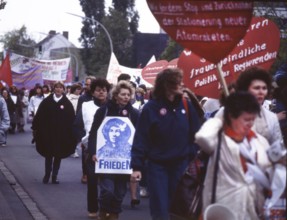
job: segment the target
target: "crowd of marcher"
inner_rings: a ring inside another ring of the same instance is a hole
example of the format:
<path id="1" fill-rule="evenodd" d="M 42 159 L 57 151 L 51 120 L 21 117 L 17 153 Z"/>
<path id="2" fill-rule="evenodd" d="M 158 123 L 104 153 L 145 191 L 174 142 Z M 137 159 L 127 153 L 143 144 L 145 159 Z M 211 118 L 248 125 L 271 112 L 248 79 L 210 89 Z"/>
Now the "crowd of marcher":
<path id="1" fill-rule="evenodd" d="M 180 219 L 169 214 L 171 202 L 178 183 L 190 161 L 201 151 L 205 152 L 209 157 L 204 185 L 202 219 L 205 212 L 211 204 L 211 194 L 213 190 L 213 177 L 217 175 L 217 184 L 215 190 L 216 197 L 215 204 L 219 204 L 230 210 L 236 220 L 272 219 L 274 206 L 286 216 L 286 163 L 287 125 L 286 121 L 287 101 L 287 73 L 285 65 L 273 77 L 265 70 L 255 67 L 250 68 L 241 73 L 236 81 L 229 88 L 230 96 L 222 95 L 219 100 L 196 96 L 192 91 L 183 85 L 183 72 L 179 69 L 165 69 L 157 75 L 153 88 L 148 89 L 143 85 L 135 85 L 128 74 L 120 74 L 117 85 L 111 85 L 106 79 L 89 76 L 85 79 L 84 85 L 78 82 L 66 87 L 61 81 L 50 85 L 36 85 L 33 90 L 19 89 L 14 86 L 1 88 L 0 108 L 1 112 L 0 143 L 2 147 L 6 146 L 8 135 L 13 135 L 17 132 L 25 132 L 24 125 L 30 122 L 33 133 L 33 141 L 39 154 L 45 158 L 44 184 L 50 183 L 59 184 L 58 175 L 62 159 L 71 156 L 78 158 L 81 154 L 82 174 L 79 178 L 82 183 L 87 185 L 87 209 L 89 217 L 102 220 L 117 220 L 122 210 L 122 201 L 130 188 L 132 208 L 140 204 L 140 196 L 149 197 L 151 219 L 156 220 Z M 101 158 L 122 158 L 129 158 L 131 171 L 129 174 L 104 172 L 100 173 L 94 171 Z M 131 136 L 131 129 L 124 123 L 119 122 L 125 118 L 130 120 L 134 130 L 134 136 L 131 143 L 124 139 Z M 220 157 L 216 174 L 213 172 L 218 142 L 220 142 Z M 102 125 L 105 119 L 110 119 L 109 124 Z M 102 134 L 98 131 L 103 125 Z M 104 145 L 98 150 L 100 142 Z"/>

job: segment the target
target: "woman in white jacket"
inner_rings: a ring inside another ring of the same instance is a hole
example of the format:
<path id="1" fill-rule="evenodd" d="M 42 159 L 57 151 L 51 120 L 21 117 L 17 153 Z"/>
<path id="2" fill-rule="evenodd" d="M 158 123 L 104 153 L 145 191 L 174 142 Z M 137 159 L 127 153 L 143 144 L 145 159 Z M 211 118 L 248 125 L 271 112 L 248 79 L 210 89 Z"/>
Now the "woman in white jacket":
<path id="1" fill-rule="evenodd" d="M 257 115 L 260 111 L 260 107 L 254 96 L 247 92 L 237 92 L 232 94 L 227 98 L 224 110 L 224 115 L 223 119 L 218 118 L 214 118 L 207 120 L 195 136 L 196 142 L 204 152 L 210 155 L 204 184 L 203 199 L 203 212 L 211 203 L 215 159 L 218 143 L 218 134 L 222 129 L 221 136 L 221 144 L 219 164 L 217 175 L 217 183 L 215 192 L 216 198 L 215 202 L 225 206 L 234 212 L 237 220 L 251 220 L 260 219 L 259 214 L 262 214 L 263 204 L 259 204 L 257 201 L 258 198 L 263 198 L 264 203 L 263 189 L 270 190 L 270 181 L 264 172 L 272 165 L 268 158 L 266 150 L 270 147 L 266 139 L 259 134 L 251 130 Z"/>
<path id="2" fill-rule="evenodd" d="M 261 107 L 260 114 L 256 117 L 253 129 L 267 139 L 271 147 L 268 152 L 269 158 L 273 161 L 272 187 L 272 197 L 266 201 L 266 209 L 269 213 L 269 209 L 274 209 L 279 210 L 283 213 L 286 212 L 286 195 L 284 195 L 286 187 L 286 145 L 285 147 L 280 126 L 278 118 L 276 114 L 263 107 L 264 100 L 266 99 L 271 91 L 271 85 L 272 81 L 271 76 L 266 70 L 256 67 L 251 67 L 240 74 L 236 82 L 236 86 L 238 91 L 247 91 L 253 95 L 254 95 Z M 278 208 L 271 208 L 275 206 Z M 277 218 L 281 218 L 278 215 Z M 285 218 L 286 216 L 282 217 Z"/>
<path id="3" fill-rule="evenodd" d="M 28 111 L 28 115 L 31 117 L 34 117 L 37 112 L 38 108 L 40 104 L 43 100 L 44 98 L 42 88 L 43 87 L 39 85 L 35 87 L 35 95 L 32 96 L 29 101 Z"/>

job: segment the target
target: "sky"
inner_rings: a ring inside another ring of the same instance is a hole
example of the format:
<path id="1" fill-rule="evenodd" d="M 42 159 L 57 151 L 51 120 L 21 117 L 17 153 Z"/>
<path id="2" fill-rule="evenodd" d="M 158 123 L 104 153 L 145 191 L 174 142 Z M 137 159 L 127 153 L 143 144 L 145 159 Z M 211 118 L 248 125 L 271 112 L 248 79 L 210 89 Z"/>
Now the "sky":
<path id="1" fill-rule="evenodd" d="M 15 29 L 20 29 L 24 24 L 27 28 L 27 33 L 37 42 L 41 41 L 42 39 L 46 37 L 44 33 L 48 34 L 49 30 L 54 30 L 58 33 L 65 31 L 69 31 L 69 39 L 75 46 L 80 47 L 80 43 L 76 40 L 80 37 L 80 32 L 82 25 L 81 18 L 67 14 L 66 12 L 84 16 L 80 5 L 79 0 L 6 0 L 7 3 L 4 10 L 0 10 L 0 35 L 4 34 Z M 139 31 L 143 33 L 159 33 L 160 27 L 150 11 L 145 0 L 136 0 L 136 9 L 139 13 L 140 18 L 139 23 Z M 111 0 L 106 0 L 106 5 L 111 5 Z"/>

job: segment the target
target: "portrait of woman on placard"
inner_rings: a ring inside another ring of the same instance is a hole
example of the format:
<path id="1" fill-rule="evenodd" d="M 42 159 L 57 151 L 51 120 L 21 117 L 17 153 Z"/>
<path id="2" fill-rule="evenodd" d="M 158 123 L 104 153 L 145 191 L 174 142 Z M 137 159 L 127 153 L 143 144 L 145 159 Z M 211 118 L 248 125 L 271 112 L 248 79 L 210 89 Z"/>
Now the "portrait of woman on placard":
<path id="1" fill-rule="evenodd" d="M 128 143 L 131 135 L 131 130 L 127 123 L 118 118 L 113 118 L 109 120 L 104 125 L 102 131 L 101 131 L 105 140 L 105 145 L 100 148 L 99 149 L 97 154 L 99 158 L 130 158 L 131 143 Z"/>

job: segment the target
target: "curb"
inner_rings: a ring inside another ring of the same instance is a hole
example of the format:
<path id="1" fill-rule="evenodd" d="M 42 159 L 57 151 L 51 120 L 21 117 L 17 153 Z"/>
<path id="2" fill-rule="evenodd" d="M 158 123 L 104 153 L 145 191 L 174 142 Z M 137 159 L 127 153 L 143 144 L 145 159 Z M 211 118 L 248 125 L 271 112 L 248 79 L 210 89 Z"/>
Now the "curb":
<path id="1" fill-rule="evenodd" d="M 4 176 L 17 195 L 19 197 L 23 204 L 27 209 L 33 218 L 35 220 L 48 220 L 47 216 L 43 213 L 41 211 L 33 200 L 23 188 L 17 181 L 13 175 L 7 168 L 3 162 L 3 161 L 0 160 L 0 172 L 2 172 Z"/>

